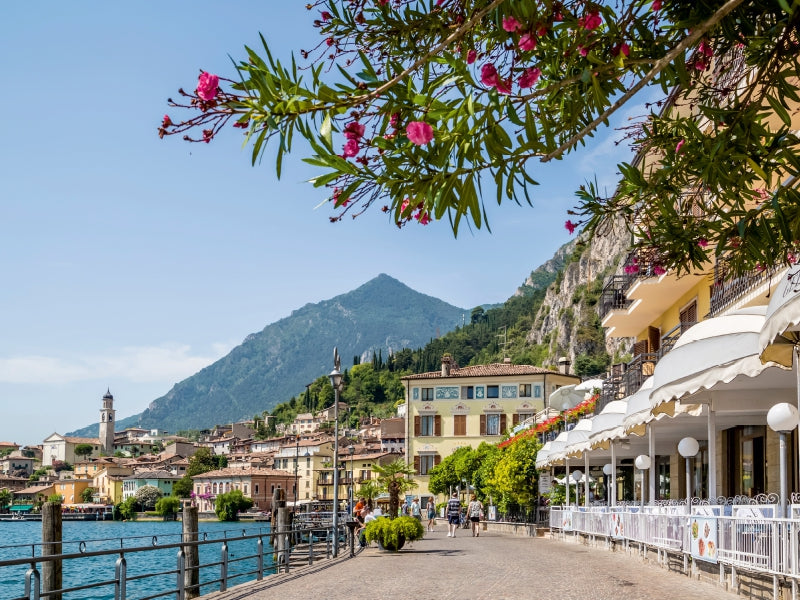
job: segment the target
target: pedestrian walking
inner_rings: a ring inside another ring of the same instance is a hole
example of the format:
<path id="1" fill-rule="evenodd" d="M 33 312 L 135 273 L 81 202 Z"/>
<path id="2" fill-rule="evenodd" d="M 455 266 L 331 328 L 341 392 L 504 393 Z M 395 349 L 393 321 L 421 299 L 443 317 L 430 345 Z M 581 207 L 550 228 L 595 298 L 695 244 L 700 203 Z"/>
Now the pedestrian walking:
<path id="1" fill-rule="evenodd" d="M 454 537 L 460 521 L 461 506 L 457 496 L 458 496 L 457 492 L 453 492 L 452 495 L 447 504 L 448 528 L 448 537 Z"/>
<path id="2" fill-rule="evenodd" d="M 475 537 L 479 536 L 480 521 L 483 516 L 483 505 L 477 498 L 475 494 L 472 494 L 470 500 L 467 511 L 469 518 L 471 522 L 472 534 Z"/>
<path id="3" fill-rule="evenodd" d="M 426 507 L 428 521 L 427 526 L 427 531 L 433 532 L 435 528 L 435 517 L 436 515 L 435 510 L 435 506 L 432 498 L 429 498 Z"/>
<path id="4" fill-rule="evenodd" d="M 421 522 L 421 509 L 420 504 L 418 498 L 414 498 L 411 505 L 410 511 L 412 517 Z"/>

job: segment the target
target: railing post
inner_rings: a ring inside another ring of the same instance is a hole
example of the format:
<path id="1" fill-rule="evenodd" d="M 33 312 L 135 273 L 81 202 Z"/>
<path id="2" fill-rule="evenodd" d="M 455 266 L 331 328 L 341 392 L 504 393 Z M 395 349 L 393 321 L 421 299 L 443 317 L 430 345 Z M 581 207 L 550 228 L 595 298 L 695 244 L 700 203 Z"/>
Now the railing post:
<path id="1" fill-rule="evenodd" d="M 45 502 L 42 508 L 42 556 L 58 555 L 62 554 L 62 516 L 61 503 Z M 62 561 L 60 560 L 47 561 L 43 563 L 43 591 L 48 594 L 48 600 L 62 600 L 61 592 L 52 593 L 62 588 Z"/>
<path id="2" fill-rule="evenodd" d="M 227 581 L 228 559 L 228 547 L 227 542 L 224 541 L 221 548 L 220 582 L 220 591 L 223 592 L 227 590 Z"/>
<path id="3" fill-rule="evenodd" d="M 309 551 L 308 560 L 308 564 L 311 565 L 313 564 L 313 547 L 314 539 L 313 530 L 308 530 L 308 545 Z"/>
<path id="4" fill-rule="evenodd" d="M 127 567 L 126 558 L 122 553 L 115 563 L 115 594 L 114 596 L 115 600 L 126 600 Z"/>
<path id="5" fill-rule="evenodd" d="M 186 558 L 183 550 L 179 549 L 177 553 L 177 600 L 185 600 L 186 596 L 185 584 L 186 568 Z"/>
<path id="6" fill-rule="evenodd" d="M 263 540 L 260 536 L 257 542 L 257 580 L 262 580 L 264 576 L 264 547 Z"/>
<path id="7" fill-rule="evenodd" d="M 36 563 L 34 561 L 26 572 L 25 579 L 25 596 L 26 600 L 31 599 L 31 592 L 33 592 L 33 600 L 40 600 L 41 584 L 41 576 L 36 567 Z"/>

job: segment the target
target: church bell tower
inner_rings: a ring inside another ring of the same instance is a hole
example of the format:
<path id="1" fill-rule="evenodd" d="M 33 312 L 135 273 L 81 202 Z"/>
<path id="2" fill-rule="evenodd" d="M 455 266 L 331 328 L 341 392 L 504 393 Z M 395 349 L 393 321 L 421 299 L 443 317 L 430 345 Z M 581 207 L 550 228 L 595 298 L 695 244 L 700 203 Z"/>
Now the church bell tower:
<path id="1" fill-rule="evenodd" d="M 99 429 L 99 439 L 104 453 L 108 455 L 113 455 L 114 451 L 115 429 L 115 411 L 113 407 L 113 397 L 109 389 L 102 399 L 101 418 Z"/>

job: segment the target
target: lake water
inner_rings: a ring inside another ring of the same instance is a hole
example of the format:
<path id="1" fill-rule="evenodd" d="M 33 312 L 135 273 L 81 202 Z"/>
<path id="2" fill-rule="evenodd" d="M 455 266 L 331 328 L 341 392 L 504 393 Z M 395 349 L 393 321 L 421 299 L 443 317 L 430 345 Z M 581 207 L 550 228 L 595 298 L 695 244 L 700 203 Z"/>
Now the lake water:
<path id="1" fill-rule="evenodd" d="M 64 554 L 81 552 L 80 541 L 84 542 L 85 552 L 110 549 L 159 546 L 180 541 L 182 522 L 133 522 L 95 521 L 84 522 L 64 521 L 62 550 Z M 125 552 L 128 580 L 127 597 L 132 600 L 176 588 L 177 574 L 170 574 L 129 581 L 138 575 L 177 569 L 177 548 L 149 550 L 145 552 Z M 30 521 L 0 521 L 0 561 L 41 554 L 41 522 Z M 200 565 L 220 561 L 222 539 L 269 532 L 269 523 L 241 522 L 237 523 L 201 522 L 199 524 L 200 535 L 216 542 L 200 548 Z M 84 557 L 63 562 L 63 586 L 69 587 L 114 579 L 117 554 L 96 557 Z M 228 542 L 229 576 L 254 570 L 258 567 L 255 558 L 237 561 L 238 557 L 257 554 L 257 539 Z M 27 566 L 0 567 L 0 600 L 24 598 L 24 579 Z M 63 600 L 112 600 L 114 596 L 113 584 L 72 593 L 65 596 Z M 273 572 L 272 550 L 268 538 L 264 538 L 264 573 Z M 201 570 L 201 583 L 219 578 L 219 565 Z M 229 586 L 253 579 L 255 574 L 229 580 Z M 219 583 L 203 586 L 200 591 L 205 594 L 219 589 Z"/>

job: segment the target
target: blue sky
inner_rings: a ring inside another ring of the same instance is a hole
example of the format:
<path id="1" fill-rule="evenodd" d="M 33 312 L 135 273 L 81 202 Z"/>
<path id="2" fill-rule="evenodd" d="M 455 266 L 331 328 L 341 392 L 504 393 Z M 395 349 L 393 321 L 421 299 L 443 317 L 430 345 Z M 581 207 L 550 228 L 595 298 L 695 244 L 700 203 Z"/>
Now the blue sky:
<path id="1" fill-rule="evenodd" d="M 159 140 L 156 129 L 178 87 L 193 89 L 200 69 L 231 76 L 231 60 L 244 56 L 243 45 L 257 46 L 260 30 L 280 58 L 318 41 L 304 2 L 244 1 L 228 5 L 199 0 L 191 2 L 0 2 L 0 132 L 0 397 L 0 440 L 35 445 L 53 432 L 64 433 L 98 420 L 103 393 L 112 390 L 119 419 L 139 412 L 178 382 L 224 355 L 247 336 L 301 307 L 354 289 L 380 273 L 387 273 L 417 290 L 466 309 L 507 299 L 530 272 L 570 238 L 563 226 L 577 186 L 595 176 L 609 191 L 615 186 L 615 163 L 626 157 L 613 143 L 615 132 L 606 132 L 570 160 L 538 166 L 534 207 L 488 203 L 492 232 L 462 230 L 455 240 L 446 222 L 398 229 L 379 211 L 331 225 L 327 207 L 315 209 L 325 195 L 305 182 L 316 172 L 291 156 L 278 183 L 269 162 L 255 168 L 233 134 L 209 144 L 188 144 L 176 138 Z"/>

